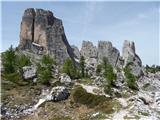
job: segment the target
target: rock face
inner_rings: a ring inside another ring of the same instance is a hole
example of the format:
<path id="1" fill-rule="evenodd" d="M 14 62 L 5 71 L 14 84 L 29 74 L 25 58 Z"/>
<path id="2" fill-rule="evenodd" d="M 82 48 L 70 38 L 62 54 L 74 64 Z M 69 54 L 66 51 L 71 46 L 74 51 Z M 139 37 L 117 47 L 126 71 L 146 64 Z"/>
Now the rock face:
<path id="1" fill-rule="evenodd" d="M 97 54 L 98 54 L 96 46 L 94 46 L 92 42 L 88 41 L 83 41 L 81 51 L 81 55 L 85 57 L 83 58 L 97 58 Z"/>
<path id="2" fill-rule="evenodd" d="M 73 61 L 73 54 L 74 56 L 72 49 L 69 44 L 65 35 L 65 34 L 62 22 L 61 20 L 55 17 L 51 11 L 47 11 L 42 9 L 38 9 L 34 10 L 33 8 L 30 8 L 25 10 L 22 20 L 21 25 L 20 37 L 20 41 L 19 48 L 24 50 L 28 49 L 35 53 L 40 54 L 45 54 L 47 53 L 54 56 L 56 60 L 60 63 L 64 63 L 64 62 L 67 58 L 71 58 Z"/>
<path id="3" fill-rule="evenodd" d="M 141 60 L 137 54 L 136 54 L 135 50 L 135 46 L 134 42 L 129 41 L 125 40 L 123 46 L 122 56 L 124 61 L 124 66 L 129 65 L 130 69 L 131 67 L 132 73 L 136 76 L 140 76 L 142 73 L 142 64 Z"/>
<path id="4" fill-rule="evenodd" d="M 79 47 L 77 47 L 74 45 L 71 46 L 71 47 L 73 51 L 75 59 L 80 59 L 80 52 L 78 48 Z"/>
<path id="5" fill-rule="evenodd" d="M 20 35 L 20 42 L 19 47 L 22 49 L 27 49 L 31 48 L 31 44 L 34 38 L 33 33 L 34 35 L 34 26 L 35 10 L 32 8 L 28 9 L 27 8 L 24 12 L 24 14 L 22 18 L 21 26 Z"/>
<path id="6" fill-rule="evenodd" d="M 108 60 L 110 64 L 113 64 L 111 65 L 116 66 L 120 53 L 119 52 L 115 47 L 113 47 L 111 42 L 105 41 L 99 41 L 98 46 L 98 61 L 100 61 L 104 58 L 102 57 L 107 57 Z"/>
<path id="7" fill-rule="evenodd" d="M 35 77 L 36 77 L 36 68 L 33 66 L 25 66 L 21 69 L 23 69 L 23 75 L 24 79 L 27 79 L 25 80 L 30 79 L 31 79 Z"/>

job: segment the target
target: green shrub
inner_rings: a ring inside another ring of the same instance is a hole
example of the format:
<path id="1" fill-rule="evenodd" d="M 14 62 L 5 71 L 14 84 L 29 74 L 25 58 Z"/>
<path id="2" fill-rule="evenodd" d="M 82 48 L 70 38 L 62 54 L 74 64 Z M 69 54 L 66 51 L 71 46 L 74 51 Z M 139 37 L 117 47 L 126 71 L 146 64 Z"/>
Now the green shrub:
<path id="1" fill-rule="evenodd" d="M 81 76 L 83 79 L 85 76 L 85 61 L 84 56 L 81 56 L 80 59 L 80 64 Z"/>
<path id="2" fill-rule="evenodd" d="M 2 63 L 4 68 L 4 72 L 10 74 L 8 73 L 12 73 L 16 72 L 15 66 L 16 60 L 15 50 L 13 49 L 12 44 L 11 46 L 6 52 L 2 53 Z"/>
<path id="3" fill-rule="evenodd" d="M 113 70 L 113 66 L 109 63 L 107 58 L 105 56 L 103 59 L 102 67 L 103 65 L 104 72 L 103 76 L 105 77 L 108 82 L 107 86 L 105 86 L 105 89 L 104 87 L 106 93 L 111 95 L 111 91 L 112 93 L 111 88 L 113 85 L 114 87 L 114 80 L 118 79 L 117 78 L 117 77 Z"/>
<path id="4" fill-rule="evenodd" d="M 79 77 L 79 71 L 78 70 L 71 59 L 68 58 L 65 62 L 62 69 L 62 72 L 67 74 L 67 75 L 71 77 L 71 79 L 74 79 Z"/>
<path id="5" fill-rule="evenodd" d="M 96 69 L 96 73 L 99 75 L 102 70 L 102 65 L 100 64 L 98 64 Z"/>
<path id="6" fill-rule="evenodd" d="M 128 87 L 134 90 L 137 90 L 138 89 L 137 86 L 136 82 L 137 78 L 132 74 L 130 69 L 129 66 L 126 66 L 124 69 L 125 74 Z"/>
<path id="7" fill-rule="evenodd" d="M 92 108 L 100 104 L 101 104 L 107 100 L 108 99 L 104 96 L 100 95 L 96 95 L 89 93 L 85 92 L 87 91 L 81 87 L 77 87 L 76 89 L 75 87 L 75 92 L 73 93 L 73 97 L 75 102 L 78 103 L 86 105 L 91 108 Z"/>
<path id="8" fill-rule="evenodd" d="M 17 82 L 20 81 L 22 79 L 20 74 L 17 72 L 13 72 L 15 73 L 4 73 L 3 72 L 2 77 L 4 77 L 6 80 L 11 81 L 15 83 L 19 83 Z"/>
<path id="9" fill-rule="evenodd" d="M 54 59 L 52 58 L 48 55 L 44 55 L 41 60 L 40 64 L 36 65 L 38 66 L 38 78 L 39 82 L 46 85 L 50 85 L 50 81 L 53 77 L 52 76 L 52 67 L 55 63 Z"/>
<path id="10" fill-rule="evenodd" d="M 112 95 L 112 91 L 113 92 L 111 88 L 111 85 L 105 85 L 104 88 L 104 92 L 107 94 Z"/>

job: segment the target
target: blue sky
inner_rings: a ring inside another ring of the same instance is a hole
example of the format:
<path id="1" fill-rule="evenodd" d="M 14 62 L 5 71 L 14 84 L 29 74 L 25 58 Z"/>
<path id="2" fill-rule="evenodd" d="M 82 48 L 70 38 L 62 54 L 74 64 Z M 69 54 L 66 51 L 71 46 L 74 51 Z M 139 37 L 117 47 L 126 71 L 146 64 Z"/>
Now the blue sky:
<path id="1" fill-rule="evenodd" d="M 1 51 L 6 50 L 11 44 L 17 47 L 19 42 L 20 24 L 23 13 L 26 8 L 40 8 L 47 9 L 52 11 L 56 17 L 62 19 L 65 30 L 66 35 L 70 44 L 74 44 L 80 48 L 83 40 L 87 40 L 92 41 L 96 46 L 99 40 L 111 41 L 114 46 L 119 49 L 120 53 L 122 51 L 122 47 L 124 40 L 130 40 L 135 42 L 136 47 L 136 51 L 142 60 L 144 65 L 147 64 L 151 65 L 154 64 L 160 64 L 160 58 L 159 45 L 160 47 L 159 36 L 160 32 L 159 31 L 159 16 L 160 12 L 159 7 L 159 2 L 2 2 L 2 12 L 1 16 L 2 20 L 2 47 Z"/>

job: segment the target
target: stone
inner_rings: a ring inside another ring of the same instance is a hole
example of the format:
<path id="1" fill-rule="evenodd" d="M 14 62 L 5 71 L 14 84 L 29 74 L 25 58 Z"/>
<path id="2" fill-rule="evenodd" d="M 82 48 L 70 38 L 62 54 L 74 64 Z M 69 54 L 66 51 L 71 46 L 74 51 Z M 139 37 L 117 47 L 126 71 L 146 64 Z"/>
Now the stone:
<path id="1" fill-rule="evenodd" d="M 63 84 L 68 85 L 71 83 L 71 79 L 67 74 L 63 73 L 64 74 L 61 74 L 60 78 L 59 78 L 61 83 L 65 83 Z"/>
<path id="2" fill-rule="evenodd" d="M 104 56 L 105 57 L 107 58 L 109 63 L 114 66 L 118 65 L 117 64 L 118 59 L 120 54 L 118 50 L 114 47 L 113 47 L 111 42 L 107 41 L 99 41 L 98 44 L 98 61 L 101 62 Z"/>
<path id="3" fill-rule="evenodd" d="M 68 42 L 65 34 L 63 25 L 61 20 L 55 17 L 51 11 L 41 9 L 37 9 L 29 8 L 30 9 L 26 9 L 22 18 L 20 34 L 20 39 L 19 48 L 23 50 L 27 50 L 27 49 L 37 54 L 48 54 L 52 55 L 56 59 L 58 63 L 63 64 L 68 57 L 74 61 L 74 54 L 71 47 Z"/>
<path id="4" fill-rule="evenodd" d="M 85 60 L 87 58 L 97 58 L 98 53 L 97 50 L 96 46 L 94 46 L 92 42 L 88 41 L 83 41 L 81 51 L 80 52 L 83 57 L 84 55 Z"/>
<path id="5" fill-rule="evenodd" d="M 117 72 L 116 75 L 117 75 L 117 79 L 115 80 L 114 81 L 115 86 L 119 88 L 123 88 L 122 87 L 124 84 L 124 79 L 125 79 L 122 73 L 123 72 Z"/>
<path id="6" fill-rule="evenodd" d="M 106 81 L 107 81 L 104 77 L 96 76 L 96 78 L 94 80 L 94 84 L 100 87 L 102 87 L 107 84 Z"/>
<path id="7" fill-rule="evenodd" d="M 33 33 L 34 28 L 34 24 L 35 10 L 33 8 L 29 8 L 25 10 L 24 13 L 23 17 L 22 18 L 20 34 L 20 41 L 19 48 L 22 49 L 29 49 L 31 48 L 31 44 L 34 38 L 33 36 L 34 32 Z"/>
<path id="8" fill-rule="evenodd" d="M 51 96 L 52 99 L 50 100 L 56 102 L 59 101 L 64 100 L 68 98 L 70 94 L 67 88 L 63 86 L 56 86 L 58 87 L 53 87 L 51 92 L 52 98 Z"/>
<path id="9" fill-rule="evenodd" d="M 142 100 L 144 103 L 145 104 L 147 105 L 153 102 L 153 97 L 152 99 L 149 95 L 139 92 L 138 94 L 138 98 Z"/>
<path id="10" fill-rule="evenodd" d="M 37 73 L 36 67 L 32 66 L 25 66 L 22 68 L 23 72 L 23 77 L 25 80 L 30 79 L 32 79 L 36 77 L 36 71 Z"/>
<path id="11" fill-rule="evenodd" d="M 80 58 L 80 52 L 78 48 L 79 47 L 77 47 L 74 45 L 71 46 L 71 47 L 73 51 L 75 57 L 74 58 L 79 60 Z"/>
<path id="12" fill-rule="evenodd" d="M 128 67 L 130 67 L 133 74 L 138 77 L 139 75 L 140 77 L 143 73 L 142 72 L 142 64 L 141 60 L 137 54 L 136 54 L 135 50 L 135 46 L 134 42 L 126 40 L 125 39 L 123 46 L 122 56 L 124 61 L 124 67 L 128 65 L 130 66 Z"/>

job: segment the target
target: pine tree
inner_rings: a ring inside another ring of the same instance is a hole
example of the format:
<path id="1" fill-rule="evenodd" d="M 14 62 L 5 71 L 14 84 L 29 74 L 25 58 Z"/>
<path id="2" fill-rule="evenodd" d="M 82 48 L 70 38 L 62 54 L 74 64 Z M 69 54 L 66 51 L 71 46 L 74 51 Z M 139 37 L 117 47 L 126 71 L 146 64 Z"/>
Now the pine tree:
<path id="1" fill-rule="evenodd" d="M 80 59 L 80 65 L 81 73 L 81 77 L 84 78 L 85 76 L 85 61 L 84 56 L 81 56 Z"/>
<path id="2" fill-rule="evenodd" d="M 11 46 L 6 52 L 2 54 L 2 65 L 3 63 L 5 73 L 14 73 L 16 70 L 15 69 L 16 57 L 15 52 L 12 46 L 11 44 Z"/>

